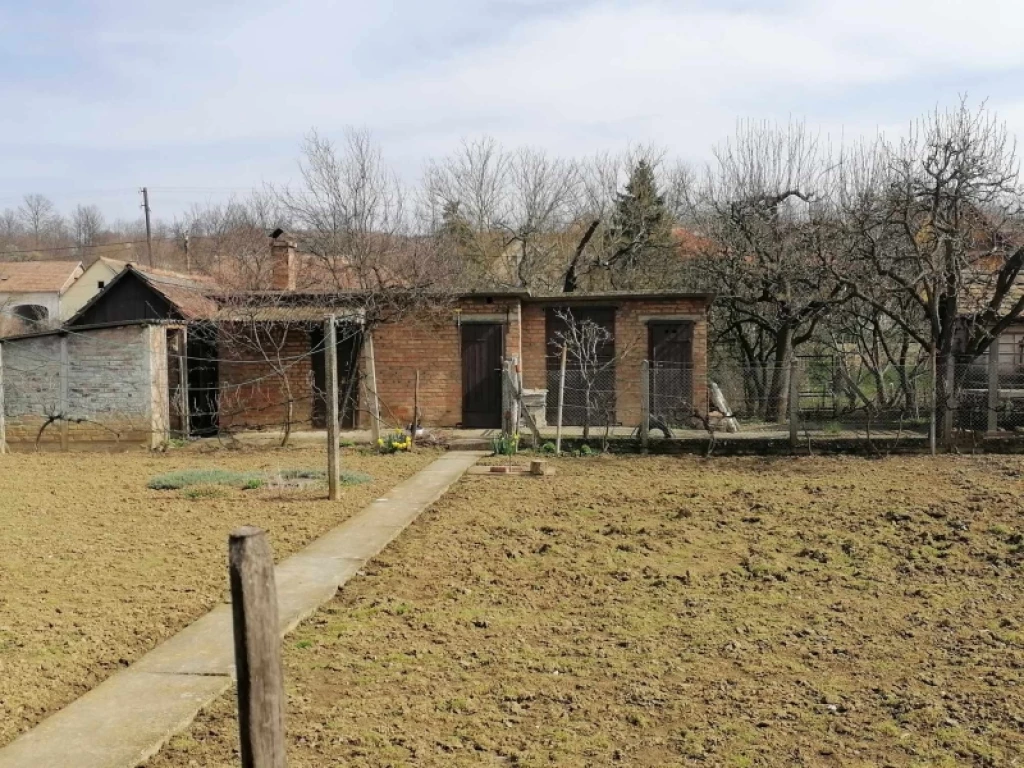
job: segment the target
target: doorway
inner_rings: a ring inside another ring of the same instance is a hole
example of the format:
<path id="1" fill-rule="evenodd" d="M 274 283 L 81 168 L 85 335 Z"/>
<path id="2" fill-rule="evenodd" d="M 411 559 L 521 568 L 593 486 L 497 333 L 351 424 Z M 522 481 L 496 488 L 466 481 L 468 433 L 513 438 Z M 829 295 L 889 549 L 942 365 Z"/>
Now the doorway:
<path id="1" fill-rule="evenodd" d="M 693 322 L 652 322 L 648 325 L 650 406 L 652 415 L 671 426 L 683 426 L 694 412 L 692 355 L 693 345 Z"/>
<path id="2" fill-rule="evenodd" d="M 357 385 L 358 367 L 358 358 L 362 345 L 360 332 L 351 326 L 339 325 L 337 331 L 337 367 L 340 429 L 355 429 L 356 404 L 358 397 Z M 313 393 L 311 421 L 313 429 L 325 429 L 327 424 L 326 373 L 326 357 L 324 349 L 325 335 L 323 327 L 317 326 L 310 329 L 309 335 L 312 352 Z"/>
<path id="3" fill-rule="evenodd" d="M 504 351 L 504 326 L 500 324 L 482 323 L 466 323 L 461 326 L 462 378 L 462 424 L 464 428 L 483 429 L 500 428 L 502 421 L 502 395 L 501 368 Z"/>

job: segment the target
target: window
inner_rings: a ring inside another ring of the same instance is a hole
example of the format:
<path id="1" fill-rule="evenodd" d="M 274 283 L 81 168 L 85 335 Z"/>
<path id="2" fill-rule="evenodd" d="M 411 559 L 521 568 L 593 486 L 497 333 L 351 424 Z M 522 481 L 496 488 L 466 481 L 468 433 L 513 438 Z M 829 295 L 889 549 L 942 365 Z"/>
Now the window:
<path id="1" fill-rule="evenodd" d="M 33 324 L 37 324 L 45 322 L 48 318 L 48 310 L 45 306 L 37 305 L 21 305 L 15 307 L 13 311 L 15 316 L 28 323 Z"/>
<path id="2" fill-rule="evenodd" d="M 101 290 L 105 287 L 105 281 L 99 280 L 101 281 L 97 281 L 97 287 L 100 291 Z"/>

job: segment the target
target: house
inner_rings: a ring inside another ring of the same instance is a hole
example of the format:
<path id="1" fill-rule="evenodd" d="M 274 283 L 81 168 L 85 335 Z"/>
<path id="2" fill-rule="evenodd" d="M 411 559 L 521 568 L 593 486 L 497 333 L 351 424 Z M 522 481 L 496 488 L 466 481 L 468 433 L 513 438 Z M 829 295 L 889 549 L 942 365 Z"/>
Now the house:
<path id="1" fill-rule="evenodd" d="M 533 411 L 537 421 L 555 423 L 560 377 L 560 339 L 570 315 L 577 324 L 587 320 L 608 331 L 599 348 L 599 381 L 589 382 L 570 362 L 565 379 L 564 424 L 639 426 L 642 419 L 644 360 L 650 361 L 650 402 L 675 402 L 680 418 L 707 411 L 707 317 L 711 295 L 675 292 L 611 292 L 584 294 L 532 294 L 528 291 L 468 292 L 440 297 L 427 307 L 420 303 L 380 322 L 368 324 L 370 302 L 360 293 L 295 288 L 295 245 L 283 240 L 272 245 L 273 268 L 267 290 L 234 292 L 207 278 L 142 269 L 129 264 L 71 318 L 61 333 L 91 349 L 84 339 L 119 333 L 131 340 L 131 357 L 157 377 L 133 401 L 152 405 L 133 409 L 134 419 L 195 435 L 250 429 L 321 429 L 326 423 L 325 320 L 333 315 L 338 334 L 339 405 L 343 427 L 369 427 L 371 404 L 377 402 L 382 422 L 398 428 L 412 423 L 417 406 L 419 423 L 427 426 L 496 429 L 503 423 L 502 365 L 515 360 L 524 388 L 539 405 Z M 118 356 L 116 345 L 92 345 L 110 358 L 111 378 L 120 378 L 127 359 Z M 40 343 L 36 336 L 5 342 L 5 354 L 14 358 L 19 345 Z M 98 397 L 118 383 L 89 381 L 87 388 Z M 587 406 L 582 392 L 590 386 L 601 395 Z"/>
<path id="2" fill-rule="evenodd" d="M 126 268 L 129 262 L 101 257 L 85 268 L 83 272 L 65 292 L 61 306 L 61 320 L 65 321 L 73 316 L 117 275 Z"/>
<path id="3" fill-rule="evenodd" d="M 63 313 L 66 296 L 76 279 L 84 272 L 80 261 L 26 261 L 22 262 L 0 262 L 0 335 L 9 335 L 23 331 L 48 327 L 58 323 L 65 317 Z"/>

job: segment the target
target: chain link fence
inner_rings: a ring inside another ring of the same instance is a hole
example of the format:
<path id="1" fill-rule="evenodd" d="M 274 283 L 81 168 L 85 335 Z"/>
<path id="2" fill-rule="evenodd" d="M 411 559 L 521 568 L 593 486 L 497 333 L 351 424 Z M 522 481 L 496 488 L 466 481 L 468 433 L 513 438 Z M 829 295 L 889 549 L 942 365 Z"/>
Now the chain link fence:
<path id="1" fill-rule="evenodd" d="M 745 366 L 721 360 L 707 373 L 685 364 L 647 361 L 640 366 L 589 372 L 567 368 L 563 385 L 560 370 L 547 371 L 546 421 L 548 431 L 558 428 L 558 389 L 563 388 L 562 428 L 577 435 L 580 427 L 607 428 L 616 436 L 639 436 L 646 415 L 652 437 L 691 438 L 713 436 L 717 439 L 778 438 L 803 443 L 836 439 L 948 441 L 1024 433 L 1024 359 L 1019 354 L 995 353 L 971 360 L 960 359 L 938 370 L 930 355 L 908 356 L 902 365 L 875 365 L 857 355 L 803 355 L 786 365 Z"/>

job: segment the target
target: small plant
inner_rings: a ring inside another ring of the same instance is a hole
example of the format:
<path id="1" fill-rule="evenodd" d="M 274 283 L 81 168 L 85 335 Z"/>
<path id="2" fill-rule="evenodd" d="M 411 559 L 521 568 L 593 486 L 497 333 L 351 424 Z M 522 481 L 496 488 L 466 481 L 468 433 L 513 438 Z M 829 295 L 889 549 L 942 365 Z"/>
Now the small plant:
<path id="1" fill-rule="evenodd" d="M 264 485 L 264 479 L 259 477 L 252 477 L 247 479 L 246 479 L 242 486 L 242 490 L 256 490 L 260 488 Z"/>
<path id="2" fill-rule="evenodd" d="M 339 447 L 344 448 L 350 448 L 355 446 L 355 441 L 348 439 L 340 439 L 339 442 Z"/>
<path id="3" fill-rule="evenodd" d="M 549 455 L 554 455 L 556 452 L 556 448 L 555 444 L 549 441 L 545 443 L 541 446 L 541 453 Z"/>
<path id="4" fill-rule="evenodd" d="M 148 484 L 149 489 L 160 490 L 179 490 L 187 487 L 199 485 L 221 485 L 242 488 L 254 480 L 262 481 L 260 474 L 249 472 L 242 472 L 220 469 L 183 469 L 162 474 L 151 479 Z"/>
<path id="5" fill-rule="evenodd" d="M 518 433 L 509 434 L 504 433 L 498 437 L 492 439 L 492 450 L 495 455 L 510 456 L 515 455 L 518 451 L 520 437 Z"/>
<path id="6" fill-rule="evenodd" d="M 593 456 L 596 452 L 587 444 L 583 444 L 579 449 L 579 456 L 586 457 Z"/>
<path id="7" fill-rule="evenodd" d="M 411 436 L 400 430 L 395 431 L 387 434 L 378 439 L 378 452 L 386 454 L 393 454 L 402 451 L 408 451 L 411 446 Z"/>
<path id="8" fill-rule="evenodd" d="M 184 489 L 181 494 L 183 498 L 191 500 L 206 500 L 210 499 L 223 498 L 228 495 L 226 490 L 220 486 L 212 485 L 201 485 Z"/>

